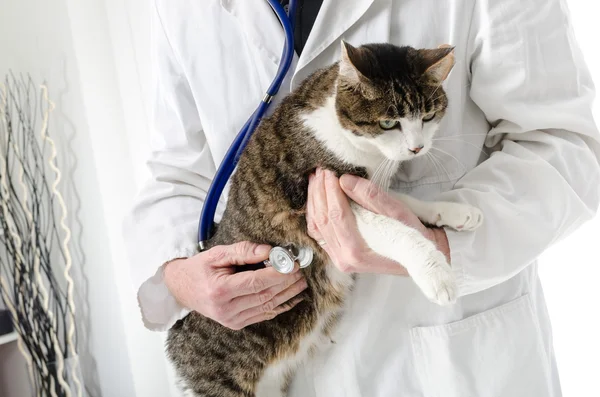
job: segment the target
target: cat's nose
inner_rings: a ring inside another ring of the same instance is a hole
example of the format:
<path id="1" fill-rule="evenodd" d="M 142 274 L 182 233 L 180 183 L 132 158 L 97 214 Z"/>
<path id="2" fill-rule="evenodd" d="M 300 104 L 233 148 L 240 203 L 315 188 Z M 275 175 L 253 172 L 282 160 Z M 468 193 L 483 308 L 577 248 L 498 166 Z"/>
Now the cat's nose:
<path id="1" fill-rule="evenodd" d="M 424 147 L 424 145 L 421 145 L 412 149 L 408 149 L 414 154 L 418 154 Z"/>

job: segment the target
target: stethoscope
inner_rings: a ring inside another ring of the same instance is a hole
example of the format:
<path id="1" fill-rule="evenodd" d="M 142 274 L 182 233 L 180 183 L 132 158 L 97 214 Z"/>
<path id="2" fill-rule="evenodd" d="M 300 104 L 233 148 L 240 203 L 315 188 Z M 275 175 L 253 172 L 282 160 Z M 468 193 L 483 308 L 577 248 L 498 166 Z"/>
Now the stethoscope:
<path id="1" fill-rule="evenodd" d="M 207 243 L 212 234 L 215 213 L 219 199 L 226 184 L 234 170 L 245 147 L 254 131 L 270 105 L 273 98 L 277 93 L 292 63 L 294 52 L 294 17 L 296 9 L 296 0 L 289 0 L 288 15 L 277 0 L 267 0 L 280 21 L 285 33 L 285 41 L 280 64 L 275 77 L 262 100 L 257 108 L 244 125 L 232 143 L 218 169 L 208 191 L 201 214 L 198 230 L 199 251 L 205 251 Z M 298 262 L 300 267 L 306 267 L 311 264 L 313 257 L 313 250 L 309 247 L 297 247 L 292 244 L 288 244 L 283 246 L 273 247 L 265 264 L 274 268 L 281 273 L 289 273 L 294 270 L 295 262 Z"/>

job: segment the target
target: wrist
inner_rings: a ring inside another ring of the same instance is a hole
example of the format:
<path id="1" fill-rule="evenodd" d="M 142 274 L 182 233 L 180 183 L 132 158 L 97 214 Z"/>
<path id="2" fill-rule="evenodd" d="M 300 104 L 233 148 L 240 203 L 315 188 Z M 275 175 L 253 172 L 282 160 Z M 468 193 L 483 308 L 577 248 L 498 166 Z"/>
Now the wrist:
<path id="1" fill-rule="evenodd" d="M 428 238 L 435 244 L 438 250 L 442 252 L 445 256 L 449 264 L 451 264 L 451 260 L 450 249 L 448 240 L 446 232 L 444 228 L 439 228 L 428 228 L 429 234 Z"/>
<path id="2" fill-rule="evenodd" d="M 182 268 L 187 259 L 188 258 L 178 258 L 165 263 L 162 270 L 163 280 L 167 288 L 172 295 L 179 301 L 178 297 L 178 293 L 181 282 L 180 283 Z"/>

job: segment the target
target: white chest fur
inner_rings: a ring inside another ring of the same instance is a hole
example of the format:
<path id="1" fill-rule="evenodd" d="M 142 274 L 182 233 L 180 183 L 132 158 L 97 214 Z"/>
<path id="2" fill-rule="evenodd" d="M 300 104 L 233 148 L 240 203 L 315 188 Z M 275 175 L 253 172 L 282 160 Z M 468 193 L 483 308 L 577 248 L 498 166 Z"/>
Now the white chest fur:
<path id="1" fill-rule="evenodd" d="M 318 140 L 328 149 L 335 154 L 337 158 L 353 165 L 365 167 L 371 176 L 384 159 L 384 156 L 376 150 L 364 150 L 367 149 L 373 149 L 372 144 L 362 137 L 354 135 L 351 131 L 344 129 L 340 123 L 336 113 L 335 104 L 335 96 L 331 96 L 326 101 L 324 105 L 316 110 L 304 116 L 304 124 L 312 130 L 315 137 Z"/>

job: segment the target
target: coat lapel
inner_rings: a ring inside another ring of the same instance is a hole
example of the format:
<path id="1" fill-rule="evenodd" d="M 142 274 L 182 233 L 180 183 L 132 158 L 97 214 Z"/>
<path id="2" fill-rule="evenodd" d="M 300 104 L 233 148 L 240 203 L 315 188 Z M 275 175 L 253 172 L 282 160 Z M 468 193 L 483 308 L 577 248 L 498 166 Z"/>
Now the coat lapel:
<path id="1" fill-rule="evenodd" d="M 307 73 L 301 73 L 322 53 L 335 44 L 335 60 L 339 60 L 340 44 L 340 39 L 344 39 L 355 45 L 378 42 L 388 42 L 390 34 L 391 6 L 392 0 L 358 0 L 352 1 L 324 0 L 322 6 L 297 65 L 294 75 L 294 83 L 298 83 L 296 77 L 304 78 Z M 354 29 L 353 28 L 360 20 L 360 28 Z M 334 60 L 326 60 L 330 62 Z"/>
<path id="2" fill-rule="evenodd" d="M 307 42 L 299 59 L 296 58 L 288 77 L 292 88 L 309 74 L 312 69 L 310 64 L 333 45 L 335 46 L 332 59 L 323 60 L 326 64 L 339 60 L 339 39 L 344 39 L 355 45 L 378 42 L 388 42 L 390 33 L 391 6 L 392 0 L 356 0 L 352 1 L 330 0 L 324 0 Z M 280 61 L 284 42 L 284 34 L 281 26 L 266 0 L 220 0 L 222 7 L 239 21 L 240 25 L 249 41 L 261 56 L 270 61 L 263 64 L 268 75 L 274 76 Z M 360 28 L 353 28 L 360 21 Z"/>
<path id="3" fill-rule="evenodd" d="M 266 0 L 220 0 L 222 7 L 238 20 L 244 32 L 250 43 L 276 66 L 279 64 L 283 47 L 285 37 L 281 26 L 276 16 Z"/>

